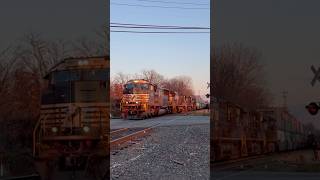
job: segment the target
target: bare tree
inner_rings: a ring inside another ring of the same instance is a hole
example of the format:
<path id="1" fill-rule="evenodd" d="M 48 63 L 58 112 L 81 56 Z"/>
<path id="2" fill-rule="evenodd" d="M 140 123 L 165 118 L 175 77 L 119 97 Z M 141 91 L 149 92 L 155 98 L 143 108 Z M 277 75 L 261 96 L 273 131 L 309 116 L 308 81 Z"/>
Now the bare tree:
<path id="1" fill-rule="evenodd" d="M 104 56 L 109 55 L 109 50 L 110 52 L 109 46 L 110 38 L 108 30 L 104 26 L 100 28 L 96 30 L 95 29 L 95 34 L 93 35 L 95 40 L 90 40 L 86 37 L 82 37 L 78 39 L 71 44 L 73 44 L 74 56 L 90 57 L 91 56 Z"/>
<path id="2" fill-rule="evenodd" d="M 194 94 L 192 84 L 192 79 L 190 77 L 186 76 L 179 76 L 165 81 L 163 86 L 166 88 L 176 92 L 178 92 L 178 94 L 185 95 L 189 96 Z"/>
<path id="3" fill-rule="evenodd" d="M 10 83 L 9 78 L 14 67 L 16 61 L 16 57 L 13 57 L 11 53 L 12 53 L 12 48 L 7 48 L 1 52 L 0 53 L 0 94 L 5 91 L 6 91 Z"/>
<path id="4" fill-rule="evenodd" d="M 23 66 L 30 71 L 34 73 L 39 75 L 39 80 L 43 77 L 53 65 L 60 61 L 64 58 L 69 56 L 68 43 L 62 40 L 54 41 L 45 40 L 40 34 L 33 33 L 29 33 L 24 36 L 20 41 L 19 48 L 19 53 L 17 55 Z"/>
<path id="5" fill-rule="evenodd" d="M 149 82 L 159 86 L 162 86 L 164 82 L 164 78 L 163 75 L 162 75 L 158 73 L 154 70 L 143 70 L 141 73 L 142 80 L 143 79 L 148 80 Z"/>
<path id="6" fill-rule="evenodd" d="M 12 93 L 11 89 L 13 85 L 13 74 L 16 67 L 15 67 L 17 63 L 17 57 L 14 55 L 16 51 L 16 49 L 11 47 L 9 47 L 4 50 L 0 52 L 0 103 L 0 121 L 4 120 L 9 116 L 10 106 L 10 102 L 12 102 L 12 98 L 11 97 Z"/>
<path id="7" fill-rule="evenodd" d="M 144 79 L 150 82 L 151 83 L 158 85 L 159 87 L 163 87 L 177 92 L 182 95 L 193 95 L 194 93 L 193 91 L 192 80 L 190 77 L 186 76 L 178 76 L 174 78 L 170 79 L 165 79 L 163 75 L 160 74 L 154 70 L 144 70 L 137 74 L 133 75 L 125 74 L 120 72 L 115 75 L 112 79 L 111 86 L 111 92 L 115 89 L 119 89 L 120 88 L 115 88 L 119 85 L 121 85 L 121 87 L 131 79 Z"/>
<path id="8" fill-rule="evenodd" d="M 95 31 L 97 38 L 98 39 L 97 44 L 99 51 L 100 52 L 104 55 L 109 55 L 110 53 L 110 33 L 109 28 L 110 24 L 105 25 L 107 26 L 104 25 Z"/>
<path id="9" fill-rule="evenodd" d="M 119 72 L 111 79 L 112 83 L 116 84 L 120 84 L 123 85 L 128 82 L 131 78 L 132 77 L 128 74 L 125 74 L 121 72 Z"/>
<path id="10" fill-rule="evenodd" d="M 40 99 L 39 86 L 40 88 L 38 75 L 32 72 L 24 66 L 24 62 L 20 61 L 21 49 L 20 47 L 10 47 L 1 52 L 0 59 L 0 108 L 0 132 L 1 130 L 0 138 L 4 138 L 0 144 L 1 148 L 17 148 L 20 146 L 24 147 L 30 145 L 31 141 L 32 128 L 39 113 L 39 103 Z"/>
<path id="11" fill-rule="evenodd" d="M 124 84 L 128 82 L 130 79 L 130 75 L 119 72 L 111 79 L 110 88 L 110 93 L 111 101 L 119 99 L 121 99 L 122 95 L 123 89 Z"/>
<path id="12" fill-rule="evenodd" d="M 255 49 L 249 48 L 244 46 L 240 44 L 235 43 L 233 44 L 228 44 L 216 49 L 215 54 L 212 60 L 211 79 L 211 83 L 213 86 L 213 96 L 222 99 L 230 101 L 250 109 L 268 105 L 270 102 L 271 97 L 266 85 L 264 70 L 264 67 L 261 62 L 261 54 Z"/>

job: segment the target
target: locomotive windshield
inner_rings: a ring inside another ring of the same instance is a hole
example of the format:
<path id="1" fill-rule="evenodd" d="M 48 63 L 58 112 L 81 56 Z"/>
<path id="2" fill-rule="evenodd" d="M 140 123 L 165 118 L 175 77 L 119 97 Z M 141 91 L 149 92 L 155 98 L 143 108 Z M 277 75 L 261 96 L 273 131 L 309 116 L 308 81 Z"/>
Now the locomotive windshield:
<path id="1" fill-rule="evenodd" d="M 129 83 L 124 86 L 124 89 L 123 94 L 143 94 L 148 93 L 149 85 L 145 83 Z"/>
<path id="2" fill-rule="evenodd" d="M 105 69 L 87 69 L 85 70 L 79 70 L 61 71 L 57 71 L 52 73 L 52 78 L 51 80 L 52 84 L 59 83 L 57 82 L 76 81 L 91 81 L 89 80 L 100 81 L 98 80 L 104 81 L 108 79 L 108 71 Z"/>
<path id="3" fill-rule="evenodd" d="M 93 101 L 98 102 L 102 102 L 106 101 L 107 92 L 106 87 L 107 80 L 109 79 L 108 74 L 108 69 L 78 69 L 76 70 L 72 70 L 58 71 L 52 72 L 49 78 L 49 85 L 46 91 L 43 92 L 42 99 L 42 104 L 64 103 L 79 102 L 89 102 Z"/>

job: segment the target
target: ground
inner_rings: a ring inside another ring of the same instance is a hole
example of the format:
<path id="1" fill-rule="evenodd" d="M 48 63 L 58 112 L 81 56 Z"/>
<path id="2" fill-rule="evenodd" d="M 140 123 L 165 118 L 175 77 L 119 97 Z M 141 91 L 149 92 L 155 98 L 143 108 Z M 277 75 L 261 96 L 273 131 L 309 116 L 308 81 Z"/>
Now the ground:
<path id="1" fill-rule="evenodd" d="M 244 167 L 239 164 L 239 168 L 235 170 L 229 171 L 220 171 L 218 172 L 211 168 L 211 179 L 218 180 L 252 180 L 256 179 L 267 180 L 304 180 L 313 180 L 320 179 L 320 161 L 315 161 L 313 158 L 313 151 L 309 150 L 298 150 L 300 151 L 281 153 L 275 154 L 267 156 L 265 158 L 258 160 L 254 160 L 253 164 Z"/>
<path id="2" fill-rule="evenodd" d="M 131 120 L 115 120 L 111 121 L 111 129 L 115 129 L 127 127 L 149 127 L 153 125 L 154 129 L 148 137 L 143 138 L 121 150 L 113 151 L 111 155 L 111 179 L 180 179 L 209 179 L 209 116 L 194 116 L 190 115 L 186 116 L 175 116 L 169 115 L 150 119 L 137 121 Z"/>
<path id="3" fill-rule="evenodd" d="M 131 128 L 144 127 L 165 126 L 186 125 L 188 125 L 205 124 L 209 126 L 209 116 L 189 115 L 165 115 L 167 116 L 162 116 L 148 119 L 144 120 L 133 120 L 115 119 L 111 119 L 110 124 L 110 126 L 111 130 L 123 128 Z"/>

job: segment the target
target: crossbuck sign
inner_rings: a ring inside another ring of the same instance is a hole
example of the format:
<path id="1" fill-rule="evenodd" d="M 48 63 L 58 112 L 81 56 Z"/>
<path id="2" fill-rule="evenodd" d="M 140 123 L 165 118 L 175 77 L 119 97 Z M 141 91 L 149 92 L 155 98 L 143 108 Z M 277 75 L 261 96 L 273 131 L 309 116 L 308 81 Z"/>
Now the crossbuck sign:
<path id="1" fill-rule="evenodd" d="M 312 64 L 311 69 L 313 71 L 314 75 L 314 77 L 312 81 L 311 80 L 311 85 L 314 86 L 317 80 L 320 81 L 320 66 L 317 71 L 316 69 Z"/>

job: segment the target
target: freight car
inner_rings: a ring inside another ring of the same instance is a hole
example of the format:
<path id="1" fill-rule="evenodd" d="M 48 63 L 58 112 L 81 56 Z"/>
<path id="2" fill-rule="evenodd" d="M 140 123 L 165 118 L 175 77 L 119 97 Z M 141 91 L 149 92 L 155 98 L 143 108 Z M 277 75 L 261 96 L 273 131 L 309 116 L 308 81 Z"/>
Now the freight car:
<path id="1" fill-rule="evenodd" d="M 230 159 L 236 159 L 242 157 L 259 154 L 263 153 L 263 135 L 261 131 L 261 123 L 260 119 L 261 117 L 258 112 L 247 112 L 238 106 L 234 104 L 227 102 L 219 102 L 219 110 L 213 109 L 214 118 L 213 125 L 212 142 L 213 140 L 214 161 L 218 161 Z"/>
<path id="2" fill-rule="evenodd" d="M 306 147 L 307 137 L 308 132 L 307 131 L 304 125 L 291 114 L 284 108 L 280 107 L 271 107 L 264 109 L 260 109 L 260 113 L 261 111 L 265 119 L 273 119 L 274 123 L 274 127 L 275 131 L 273 132 L 274 136 L 273 138 L 275 143 L 274 144 L 274 145 L 278 151 L 287 151 L 291 150 L 300 149 Z"/>
<path id="3" fill-rule="evenodd" d="M 199 110 L 208 108 L 209 104 L 208 106 L 208 102 L 207 104 L 200 96 L 196 96 L 194 97 L 195 101 L 196 105 L 195 103 L 196 110 Z"/>
<path id="4" fill-rule="evenodd" d="M 221 101 L 215 106 L 219 108 L 212 109 L 213 127 L 212 138 L 211 136 L 213 150 L 212 159 L 214 161 L 220 161 L 268 153 L 271 153 L 279 151 L 286 151 L 304 148 L 306 145 L 307 136 L 302 124 L 283 108 L 269 108 L 252 111 L 247 111 L 231 102 Z"/>
<path id="5" fill-rule="evenodd" d="M 144 79 L 137 79 L 128 81 L 124 86 L 123 95 L 121 102 L 121 112 L 128 114 L 128 119 L 144 119 L 150 117 L 168 113 L 176 113 L 185 112 L 193 110 L 196 110 L 196 100 L 192 96 L 188 96 L 180 95 L 176 92 L 164 88 L 160 88 Z"/>
<path id="6" fill-rule="evenodd" d="M 68 58 L 55 65 L 43 79 L 47 83 L 47 87 L 42 96 L 40 116 L 33 133 L 33 155 L 40 162 L 45 162 L 46 165 L 51 164 L 48 168 L 53 168 L 49 170 L 54 172 L 54 167 L 58 166 L 59 170 L 73 170 L 93 171 L 89 168 L 97 167 L 102 160 L 108 158 L 109 122 L 109 111 L 108 107 L 109 97 L 109 57 L 81 57 L 77 58 Z"/>

